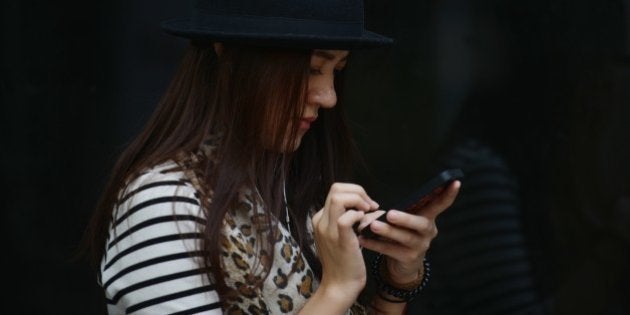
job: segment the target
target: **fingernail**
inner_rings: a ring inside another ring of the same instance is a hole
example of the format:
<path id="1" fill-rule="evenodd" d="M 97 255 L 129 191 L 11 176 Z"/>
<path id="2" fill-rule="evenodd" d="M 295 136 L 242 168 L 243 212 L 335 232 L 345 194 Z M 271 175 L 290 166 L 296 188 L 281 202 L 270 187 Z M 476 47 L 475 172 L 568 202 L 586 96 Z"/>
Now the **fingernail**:
<path id="1" fill-rule="evenodd" d="M 369 201 L 365 203 L 365 205 L 368 209 L 368 211 L 371 210 L 373 206 L 371 201 Z"/>
<path id="2" fill-rule="evenodd" d="M 373 209 L 377 209 L 379 208 L 379 204 L 373 200 L 371 200 L 371 204 Z"/>

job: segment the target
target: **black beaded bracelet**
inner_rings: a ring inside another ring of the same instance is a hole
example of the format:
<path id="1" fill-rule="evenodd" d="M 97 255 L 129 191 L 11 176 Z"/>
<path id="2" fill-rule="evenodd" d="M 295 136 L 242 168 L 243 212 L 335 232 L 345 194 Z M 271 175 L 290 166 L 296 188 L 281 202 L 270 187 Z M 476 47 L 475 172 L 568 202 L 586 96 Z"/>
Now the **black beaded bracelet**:
<path id="1" fill-rule="evenodd" d="M 384 254 L 378 254 L 372 262 L 372 273 L 376 282 L 378 288 L 383 292 L 387 293 L 388 295 L 402 299 L 405 302 L 409 302 L 413 300 L 426 286 L 428 282 L 430 275 L 430 265 L 426 257 L 423 261 L 424 271 L 422 280 L 418 286 L 410 290 L 406 290 L 394 287 L 390 284 L 384 281 L 381 276 L 380 271 L 380 267 L 383 261 Z M 393 300 L 389 300 L 384 298 L 384 300 L 394 302 Z M 379 294 L 381 297 L 383 296 Z"/>
<path id="2" fill-rule="evenodd" d="M 405 300 L 394 300 L 389 298 L 384 295 L 379 291 L 377 294 L 380 298 L 388 302 L 393 303 L 407 303 L 407 301 Z"/>

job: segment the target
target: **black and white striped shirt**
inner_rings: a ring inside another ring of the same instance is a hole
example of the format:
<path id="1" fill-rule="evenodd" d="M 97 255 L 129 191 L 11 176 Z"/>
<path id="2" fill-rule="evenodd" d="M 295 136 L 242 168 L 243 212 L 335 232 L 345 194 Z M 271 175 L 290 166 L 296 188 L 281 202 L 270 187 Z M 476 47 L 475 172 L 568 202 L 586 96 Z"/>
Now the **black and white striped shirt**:
<path id="1" fill-rule="evenodd" d="M 166 163 L 150 170 L 132 181 L 125 190 L 111 226 L 106 252 L 102 260 L 99 280 L 105 292 L 109 314 L 222 314 L 218 295 L 208 278 L 208 271 L 202 267 L 200 246 L 201 232 L 205 219 L 202 213 L 192 184 L 184 177 L 182 172 L 166 172 L 167 169 L 174 167 L 175 163 Z"/>

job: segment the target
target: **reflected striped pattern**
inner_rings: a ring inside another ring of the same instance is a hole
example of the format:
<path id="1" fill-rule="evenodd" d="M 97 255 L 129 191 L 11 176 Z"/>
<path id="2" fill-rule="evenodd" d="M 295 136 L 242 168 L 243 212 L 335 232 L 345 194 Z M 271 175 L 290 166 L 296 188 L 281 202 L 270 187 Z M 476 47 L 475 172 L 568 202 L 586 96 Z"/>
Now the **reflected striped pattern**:
<path id="1" fill-rule="evenodd" d="M 431 281 L 427 289 L 418 300 L 410 305 L 410 310 L 424 314 L 545 314 L 545 308 L 542 304 L 534 279 L 521 219 L 519 188 L 515 179 L 504 161 L 486 147 L 474 142 L 470 141 L 452 151 L 443 162 L 441 168 L 461 168 L 465 174 L 459 196 L 451 207 L 441 214 L 436 221 L 439 233 L 433 242 L 428 254 L 433 266 Z"/>

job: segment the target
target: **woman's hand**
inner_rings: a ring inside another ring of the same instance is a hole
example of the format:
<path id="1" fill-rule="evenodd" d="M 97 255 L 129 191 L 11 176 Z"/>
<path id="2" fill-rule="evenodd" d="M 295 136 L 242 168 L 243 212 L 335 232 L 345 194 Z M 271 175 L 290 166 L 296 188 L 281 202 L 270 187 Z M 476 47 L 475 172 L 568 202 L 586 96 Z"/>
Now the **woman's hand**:
<path id="1" fill-rule="evenodd" d="M 423 265 L 423 260 L 432 240 L 437 236 L 437 230 L 435 222 L 436 217 L 451 205 L 458 193 L 461 183 L 455 180 L 448 188 L 417 213 L 413 214 L 395 210 L 387 211 L 387 220 L 390 224 L 378 221 L 373 221 L 369 228 L 382 239 L 370 239 L 361 237 L 360 242 L 363 247 L 387 255 L 387 264 L 390 280 L 396 284 L 404 284 L 416 281 Z"/>
<path id="2" fill-rule="evenodd" d="M 323 290 L 333 294 L 337 298 L 342 298 L 352 304 L 366 283 L 367 276 L 364 262 L 358 239 L 353 229 L 353 225 L 364 217 L 366 211 L 378 210 L 378 204 L 370 198 L 362 187 L 354 184 L 340 183 L 335 183 L 331 187 L 326 199 L 324 207 L 313 216 L 313 229 L 318 255 L 322 264 L 323 271 L 322 280 L 318 291 Z"/>

